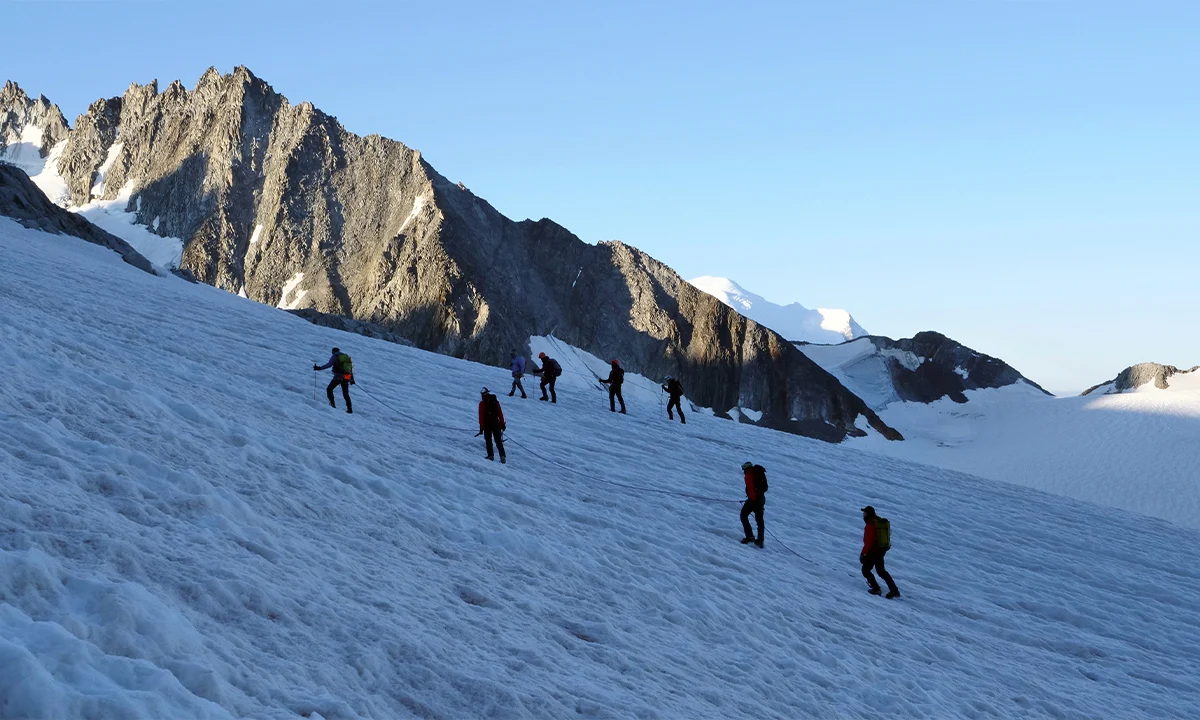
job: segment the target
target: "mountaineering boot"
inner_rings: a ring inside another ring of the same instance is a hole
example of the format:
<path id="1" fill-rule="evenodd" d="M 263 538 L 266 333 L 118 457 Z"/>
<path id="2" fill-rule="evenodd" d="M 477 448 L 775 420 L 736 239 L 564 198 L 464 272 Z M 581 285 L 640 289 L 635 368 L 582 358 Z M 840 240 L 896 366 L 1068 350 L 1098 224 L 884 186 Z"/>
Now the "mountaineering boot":
<path id="1" fill-rule="evenodd" d="M 760 549 L 764 547 L 764 543 L 763 540 L 759 539 L 754 541 L 755 546 Z"/>
<path id="2" fill-rule="evenodd" d="M 741 544 L 747 544 L 754 543 L 755 539 L 750 537 L 746 537 L 740 540 Z"/>
<path id="3" fill-rule="evenodd" d="M 624 409 L 623 409 L 619 411 L 619 414 L 626 414 L 626 410 Z"/>
<path id="4" fill-rule="evenodd" d="M 513 397 L 515 393 L 515 389 L 514 391 L 509 391 L 511 392 L 507 395 L 510 397 Z"/>
<path id="5" fill-rule="evenodd" d="M 868 591 L 870 595 L 875 595 L 877 596 L 882 594 L 881 588 L 877 587 L 871 587 Z"/>
<path id="6" fill-rule="evenodd" d="M 506 458 L 505 456 L 501 456 L 500 460 L 501 464 L 506 464 Z"/>
<path id="7" fill-rule="evenodd" d="M 351 414 L 353 413 L 352 408 L 347 408 L 346 412 L 347 414 Z"/>
<path id="8" fill-rule="evenodd" d="M 336 403 L 332 400 L 330 400 L 329 403 L 331 407 L 336 408 Z"/>
<path id="9" fill-rule="evenodd" d="M 543 401 L 547 401 L 550 399 L 547 397 L 541 397 L 540 400 Z"/>
<path id="10" fill-rule="evenodd" d="M 892 599 L 900 597 L 900 593 L 898 589 L 894 589 L 896 590 L 891 590 L 886 594 L 885 599 Z"/>
<path id="11" fill-rule="evenodd" d="M 685 419 L 681 419 L 681 424 L 686 424 L 686 420 Z"/>
<path id="12" fill-rule="evenodd" d="M 488 455 L 484 458 L 490 461 L 494 461 L 494 456 L 492 455 Z"/>

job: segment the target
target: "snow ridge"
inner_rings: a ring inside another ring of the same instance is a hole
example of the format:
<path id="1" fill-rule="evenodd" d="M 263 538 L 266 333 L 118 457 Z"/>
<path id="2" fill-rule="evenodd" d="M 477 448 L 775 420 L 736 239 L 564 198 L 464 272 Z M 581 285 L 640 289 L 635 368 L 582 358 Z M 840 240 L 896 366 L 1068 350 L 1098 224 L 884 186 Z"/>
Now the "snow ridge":
<path id="1" fill-rule="evenodd" d="M 794 342 L 829 343 L 840 343 L 869 334 L 845 310 L 823 308 L 811 310 L 795 302 L 784 306 L 773 303 L 760 296 L 746 290 L 728 278 L 704 276 L 687 281 L 692 285 L 761 325 L 768 327 Z"/>

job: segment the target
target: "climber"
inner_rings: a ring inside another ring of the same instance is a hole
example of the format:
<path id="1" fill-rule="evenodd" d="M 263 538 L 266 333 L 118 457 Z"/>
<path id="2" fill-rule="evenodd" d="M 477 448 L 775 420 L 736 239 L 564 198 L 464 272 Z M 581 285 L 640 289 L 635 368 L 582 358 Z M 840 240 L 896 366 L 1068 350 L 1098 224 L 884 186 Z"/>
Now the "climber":
<path id="1" fill-rule="evenodd" d="M 478 408 L 479 433 L 475 436 L 484 435 L 487 452 L 486 459 L 494 461 L 493 446 L 493 440 L 498 451 L 501 463 L 506 464 L 506 456 L 503 441 L 503 433 L 506 429 L 503 412 L 497 397 L 489 391 L 488 387 L 482 387 L 481 392 L 481 399 Z"/>
<path id="2" fill-rule="evenodd" d="M 558 376 L 562 375 L 562 369 L 558 362 L 548 356 L 544 352 L 540 352 L 538 357 L 542 362 L 542 367 L 530 369 L 530 373 L 541 376 L 540 388 L 542 393 L 540 400 L 545 401 L 549 399 L 552 403 L 557 403 L 555 385 Z M 547 397 L 547 388 L 549 391 L 549 397 Z"/>
<path id="3" fill-rule="evenodd" d="M 333 378 L 327 387 L 327 395 L 329 403 L 332 407 L 336 408 L 333 391 L 339 384 L 346 404 L 346 413 L 352 413 L 352 405 L 348 387 L 355 384 L 351 357 L 347 354 L 341 352 L 339 348 L 333 347 L 330 358 L 326 364 L 321 366 L 313 365 L 314 372 L 326 369 L 332 368 Z"/>
<path id="4" fill-rule="evenodd" d="M 525 370 L 526 362 L 524 357 L 517 354 L 516 350 L 512 350 L 510 355 L 511 369 L 511 373 L 513 378 L 512 387 L 508 395 L 511 397 L 519 390 L 523 399 L 527 397 L 522 384 L 522 379 Z"/>
<path id="5" fill-rule="evenodd" d="M 669 400 L 667 407 L 668 418 L 673 420 L 672 407 L 678 410 L 682 424 L 686 424 L 686 420 L 681 405 L 681 401 L 684 391 L 679 381 L 671 376 L 667 376 L 661 388 L 669 394 Z"/>
<path id="6" fill-rule="evenodd" d="M 600 380 L 601 383 L 609 385 L 608 391 L 610 403 L 610 411 L 615 412 L 616 401 L 619 400 L 621 408 L 620 413 L 625 415 L 626 407 L 622 395 L 622 389 L 624 374 L 624 370 L 620 367 L 618 359 L 612 360 L 610 373 L 608 378 Z"/>
<path id="7" fill-rule="evenodd" d="M 758 548 L 762 548 L 764 544 L 764 520 L 765 496 L 768 486 L 765 470 L 762 466 L 748 461 L 742 464 L 747 499 L 742 508 L 740 516 L 745 535 L 741 542 L 745 544 L 754 543 Z M 751 512 L 755 515 L 757 526 L 757 538 L 753 534 L 749 519 Z"/>
<path id="8" fill-rule="evenodd" d="M 879 518 L 872 506 L 862 508 L 864 524 L 864 545 L 859 558 L 862 569 L 862 574 L 868 582 L 870 595 L 881 595 L 881 588 L 870 570 L 875 569 L 890 589 L 885 597 L 889 600 L 900 596 L 900 591 L 884 566 L 884 556 L 890 548 L 890 522 L 885 518 Z"/>

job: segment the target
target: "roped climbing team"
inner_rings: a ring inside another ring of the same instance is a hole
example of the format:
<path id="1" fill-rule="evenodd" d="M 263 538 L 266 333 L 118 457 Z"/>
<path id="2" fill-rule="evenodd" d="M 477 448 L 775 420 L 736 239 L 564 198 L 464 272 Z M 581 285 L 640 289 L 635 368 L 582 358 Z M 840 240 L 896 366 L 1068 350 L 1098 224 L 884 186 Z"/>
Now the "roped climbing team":
<path id="1" fill-rule="evenodd" d="M 882 591 L 871 570 L 884 580 L 888 588 L 886 599 L 900 598 L 900 591 L 884 564 L 884 557 L 891 546 L 890 521 L 878 516 L 874 507 L 869 505 L 861 509 L 864 523 L 863 547 L 859 556 L 862 574 L 872 595 L 881 595 Z M 765 467 L 748 461 L 742 464 L 746 500 L 742 506 L 740 518 L 744 533 L 741 543 L 764 548 L 764 529 L 765 497 L 768 487 Z M 478 410 L 479 436 L 484 435 L 488 460 L 494 460 L 497 453 L 502 464 L 506 463 L 503 435 L 506 429 L 504 415 L 498 399 L 487 387 L 482 387 Z M 348 386 L 355 385 L 352 358 L 335 346 L 328 361 L 323 365 L 313 364 L 313 372 L 332 368 L 333 378 L 325 390 L 330 406 L 336 408 L 334 389 L 340 386 L 348 414 L 353 412 Z M 540 377 L 541 400 L 557 404 L 556 381 L 563 371 L 560 364 L 542 351 L 538 357 L 542 365 L 533 367 L 529 372 Z M 622 392 L 625 372 L 618 359 L 613 359 L 608 377 L 598 381 L 608 387 L 610 412 L 617 412 L 616 407 L 619 402 L 621 414 L 627 414 Z M 671 398 L 667 406 L 668 419 L 674 420 L 673 410 L 678 412 L 681 424 L 687 422 L 680 402 L 685 392 L 677 379 L 667 375 L 661 387 Z M 510 366 L 512 386 L 508 394 L 511 398 L 519 391 L 523 399 L 528 397 L 521 382 L 527 368 L 525 358 L 514 349 L 510 353 Z M 754 515 L 756 528 L 752 528 L 749 518 Z"/>

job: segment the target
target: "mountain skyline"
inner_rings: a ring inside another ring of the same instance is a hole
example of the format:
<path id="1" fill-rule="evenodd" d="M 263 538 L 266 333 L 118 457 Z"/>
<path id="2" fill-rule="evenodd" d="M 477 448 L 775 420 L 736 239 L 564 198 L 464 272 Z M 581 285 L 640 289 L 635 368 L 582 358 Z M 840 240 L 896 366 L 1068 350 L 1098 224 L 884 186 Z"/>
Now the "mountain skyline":
<path id="1" fill-rule="evenodd" d="M 36 101 L 29 98 L 31 116 L 41 127 L 21 126 L 19 122 L 8 126 L 8 146 L 4 151 L 7 162 L 14 162 L 31 174 L 44 191 L 64 205 L 70 204 L 72 195 L 81 203 L 85 198 L 88 204 L 75 207 L 88 218 L 125 239 L 157 263 L 175 254 L 177 263 L 183 242 L 177 238 L 160 238 L 158 232 L 159 217 L 154 218 L 154 233 L 135 233 L 141 237 L 132 237 L 121 229 L 138 220 L 124 209 L 130 200 L 129 186 L 116 193 L 106 191 L 106 176 L 119 155 L 121 144 L 111 137 L 97 147 L 108 156 L 91 160 L 98 168 L 94 181 L 86 178 L 74 180 L 75 184 L 86 182 L 89 187 L 67 188 L 69 180 L 57 175 L 52 166 L 60 158 L 51 151 L 49 143 L 72 131 L 74 124 L 46 119 L 60 112 L 57 105 L 50 105 L 43 94 L 38 94 Z M 810 310 L 796 302 L 783 305 L 772 303 L 725 278 L 707 276 L 694 280 L 711 287 L 700 287 L 707 293 L 772 329 L 779 326 L 806 342 L 837 342 L 837 335 L 850 340 L 867 332 L 844 310 Z M 1049 383 L 1043 383 L 1058 395 L 1074 394 L 1095 383 L 1094 377 L 1072 378 L 1069 390 L 1056 389 Z M 304 277 L 300 274 L 292 277 L 285 286 L 287 292 L 295 291 L 300 298 L 308 291 L 299 286 Z M 143 87 L 134 82 L 127 91 L 142 95 L 150 88 L 157 88 L 156 82 Z M 84 122 L 90 125 L 96 122 L 94 105 L 90 112 L 78 117 L 75 124 Z M 223 77 L 211 66 L 197 84 L 197 89 L 210 78 Z M 783 318 L 789 313 L 807 318 L 794 326 Z M 175 81 L 166 91 L 187 93 L 182 83 Z M 5 87 L 5 93 L 21 93 L 22 89 L 10 81 Z M 105 122 L 115 123 L 105 133 L 118 133 L 114 118 Z M 262 229 L 260 224 L 250 241 L 254 243 Z M 293 303 L 280 300 L 280 307 L 294 307 Z M 416 216 L 419 209 L 415 204 L 409 220 Z M 151 224 L 145 218 L 142 225 L 133 225 L 137 228 Z M 165 247 L 149 247 L 161 245 L 161 240 L 167 240 Z M 119 166 L 116 171 L 119 181 L 122 177 Z M 300 106 L 312 107 L 310 103 L 302 102 Z M 912 321 L 919 327 L 925 326 L 918 321 Z M 61 156 L 61 145 L 55 149 Z M 807 278 L 800 278 L 801 282 L 807 284 Z M 246 293 L 244 285 L 238 292 Z"/>

